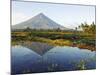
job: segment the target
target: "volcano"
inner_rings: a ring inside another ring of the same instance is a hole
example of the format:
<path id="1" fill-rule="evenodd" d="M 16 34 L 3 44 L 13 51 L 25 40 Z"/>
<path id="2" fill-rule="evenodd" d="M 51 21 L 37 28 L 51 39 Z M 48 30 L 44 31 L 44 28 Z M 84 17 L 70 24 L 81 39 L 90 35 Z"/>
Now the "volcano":
<path id="1" fill-rule="evenodd" d="M 63 30 L 66 29 L 68 29 L 59 24 L 55 22 L 51 19 L 42 13 L 39 14 L 29 19 L 28 20 L 18 24 L 14 25 L 12 25 L 12 29 L 24 29 L 28 27 L 28 28 L 35 29 L 55 29 L 59 28 Z"/>

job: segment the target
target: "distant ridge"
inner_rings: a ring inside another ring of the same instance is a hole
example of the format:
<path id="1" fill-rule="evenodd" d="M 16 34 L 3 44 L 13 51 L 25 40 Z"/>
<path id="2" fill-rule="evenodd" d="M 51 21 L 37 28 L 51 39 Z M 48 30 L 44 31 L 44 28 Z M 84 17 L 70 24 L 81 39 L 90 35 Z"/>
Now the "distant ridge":
<path id="1" fill-rule="evenodd" d="M 28 20 L 18 24 L 12 26 L 12 29 L 24 29 L 28 27 L 32 29 L 55 29 L 59 28 L 63 30 L 68 29 L 62 26 L 63 25 L 58 24 L 46 16 L 42 13 L 41 13 L 37 15 Z"/>

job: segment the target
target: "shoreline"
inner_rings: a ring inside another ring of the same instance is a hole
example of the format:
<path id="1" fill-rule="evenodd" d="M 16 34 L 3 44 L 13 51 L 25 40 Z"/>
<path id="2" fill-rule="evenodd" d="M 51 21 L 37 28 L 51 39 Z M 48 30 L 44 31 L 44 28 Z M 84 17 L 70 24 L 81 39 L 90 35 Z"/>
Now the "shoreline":
<path id="1" fill-rule="evenodd" d="M 32 43 L 32 42 L 36 42 L 43 43 L 47 44 L 51 46 L 64 46 L 77 47 L 81 49 L 87 49 L 91 51 L 96 51 L 96 47 L 95 46 L 91 46 L 83 44 L 79 43 L 81 44 L 74 44 L 64 45 L 60 44 L 62 45 L 58 44 L 48 43 L 44 42 L 34 41 L 19 41 L 21 42 L 16 41 L 12 41 L 11 45 L 14 46 L 14 45 L 18 45 L 27 44 L 28 45 Z"/>

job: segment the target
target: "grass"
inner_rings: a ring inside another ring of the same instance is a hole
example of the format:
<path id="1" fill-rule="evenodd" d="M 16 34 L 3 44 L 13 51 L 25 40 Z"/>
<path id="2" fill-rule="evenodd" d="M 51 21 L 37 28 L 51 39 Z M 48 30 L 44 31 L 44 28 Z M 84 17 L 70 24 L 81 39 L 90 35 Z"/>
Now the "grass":
<path id="1" fill-rule="evenodd" d="M 48 32 L 50 31 L 34 31 L 28 32 L 30 31 L 26 32 L 28 31 L 23 31 L 17 32 L 19 31 L 15 32 L 12 32 L 12 45 L 13 45 L 23 42 L 28 42 L 28 41 L 32 42 L 36 41 L 35 42 L 47 43 L 54 46 L 75 46 L 81 48 L 83 48 L 91 50 L 96 50 L 95 45 L 95 34 L 89 34 L 81 32 L 58 32 L 54 31 L 56 32 L 52 31 Z"/>

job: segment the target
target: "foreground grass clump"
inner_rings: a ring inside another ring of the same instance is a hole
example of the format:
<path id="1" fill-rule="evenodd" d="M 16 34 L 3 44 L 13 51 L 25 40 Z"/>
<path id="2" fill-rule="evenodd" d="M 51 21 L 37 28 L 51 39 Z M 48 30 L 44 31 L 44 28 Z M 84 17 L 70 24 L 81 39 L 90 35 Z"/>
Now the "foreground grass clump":
<path id="1" fill-rule="evenodd" d="M 52 40 L 52 44 L 60 46 L 71 46 L 72 44 L 72 42 L 68 40 L 58 39 L 53 41 Z"/>

